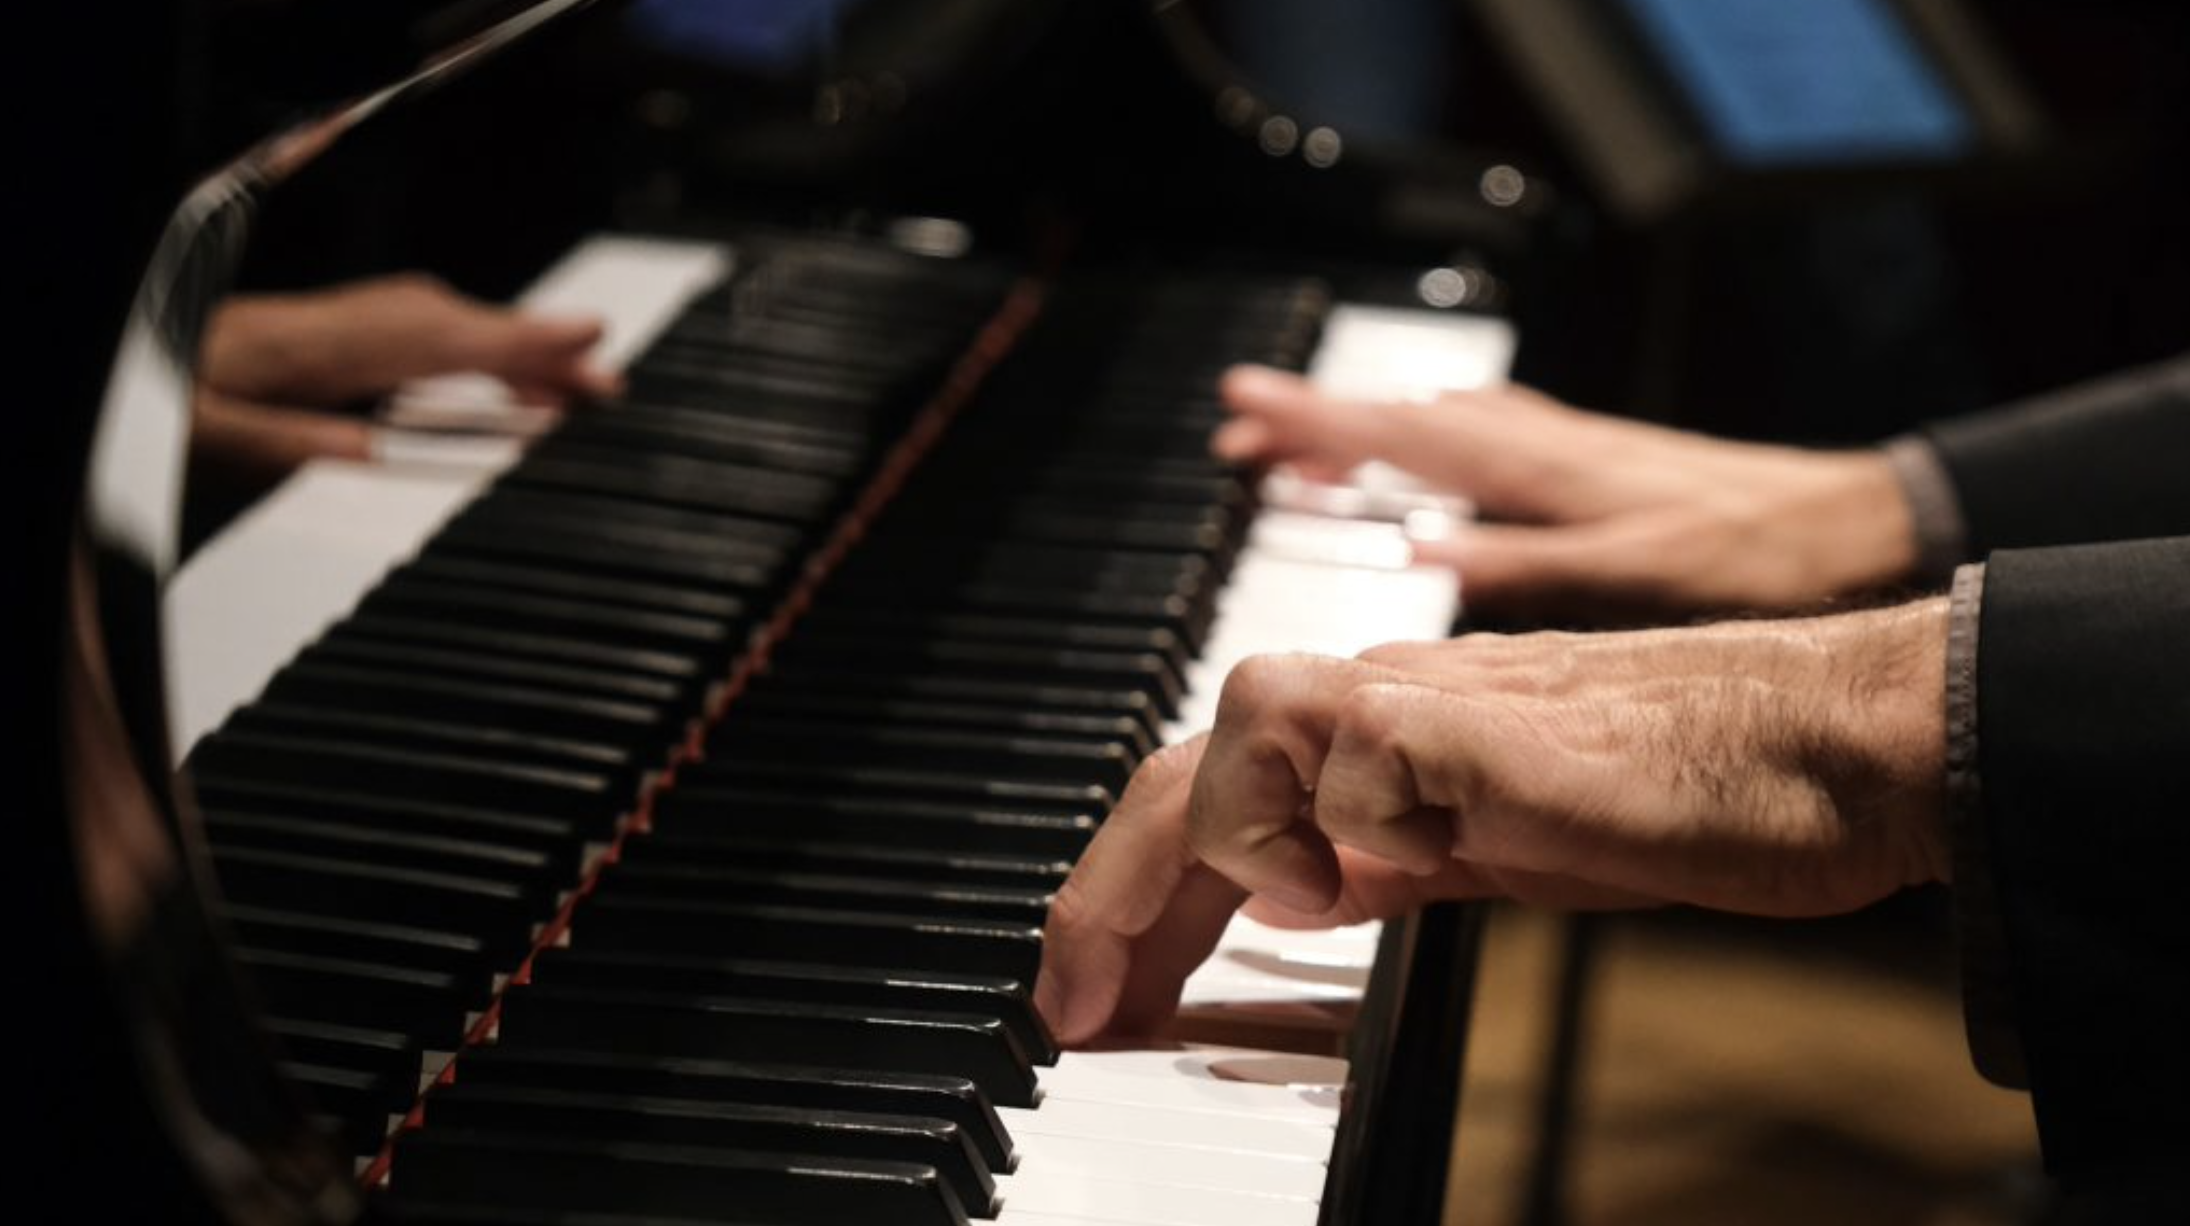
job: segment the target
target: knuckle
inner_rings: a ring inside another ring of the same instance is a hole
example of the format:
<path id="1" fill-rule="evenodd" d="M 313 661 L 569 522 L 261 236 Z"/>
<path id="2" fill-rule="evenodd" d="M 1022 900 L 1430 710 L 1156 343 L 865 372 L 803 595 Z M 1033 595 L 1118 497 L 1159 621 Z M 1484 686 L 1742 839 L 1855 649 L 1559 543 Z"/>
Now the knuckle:
<path id="1" fill-rule="evenodd" d="M 1293 677 L 1301 665 L 1302 657 L 1268 654 L 1247 657 L 1234 666 L 1226 678 L 1220 691 L 1218 709 L 1220 723 L 1250 720 L 1277 703 L 1289 687 Z"/>
<path id="2" fill-rule="evenodd" d="M 1400 700 L 1407 687 L 1389 685 L 1369 685 L 1356 688 L 1342 700 L 1336 717 L 1337 741 L 1355 752 L 1386 755 L 1399 749 L 1405 732 L 1405 719 Z"/>

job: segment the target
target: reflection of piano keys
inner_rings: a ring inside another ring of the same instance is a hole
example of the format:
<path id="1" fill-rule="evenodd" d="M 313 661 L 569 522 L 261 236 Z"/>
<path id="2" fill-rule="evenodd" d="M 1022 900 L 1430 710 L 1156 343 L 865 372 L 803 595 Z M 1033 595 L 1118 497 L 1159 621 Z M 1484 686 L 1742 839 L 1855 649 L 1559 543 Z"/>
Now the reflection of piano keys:
<path id="1" fill-rule="evenodd" d="M 359 931 L 298 935 L 309 926 L 279 903 L 284 889 L 327 888 L 332 882 L 363 890 L 387 888 L 388 883 L 347 880 L 340 869 L 312 862 L 355 834 L 338 803 L 331 823 L 297 819 L 288 793 L 252 788 L 248 778 L 268 770 L 250 754 L 254 745 L 308 778 L 331 761 L 323 754 L 296 749 L 295 737 L 315 730 L 299 704 L 315 695 L 340 696 L 349 684 L 380 692 L 370 672 L 374 659 L 424 661 L 413 633 L 449 649 L 478 636 L 459 628 L 421 629 L 440 615 L 491 634 L 493 623 L 448 606 L 445 593 L 390 603 L 385 586 L 363 606 L 407 628 L 388 637 L 403 642 L 409 654 L 363 651 L 354 634 L 316 649 L 302 683 L 297 668 L 275 676 L 292 651 L 364 600 L 387 568 L 472 500 L 513 453 L 506 447 L 420 445 L 412 441 L 390 449 L 412 461 L 400 468 L 316 467 L 295 479 L 249 519 L 209 547 L 184 574 L 170 601 L 178 623 L 177 725 L 187 743 L 222 720 L 228 708 L 274 679 L 275 714 L 263 702 L 233 721 L 223 737 L 244 747 L 222 758 L 222 737 L 208 742 L 198 761 L 209 764 L 209 810 L 225 873 L 240 874 L 239 929 L 262 978 L 270 982 L 278 1014 L 291 1002 L 344 985 L 367 995 L 372 972 L 341 962 L 375 964 L 372 956 L 328 959 L 325 953 L 349 939 L 361 950 L 389 949 L 372 941 L 393 935 Z M 997 1097 L 1029 1104 L 1003 1107 L 1005 1127 L 1023 1158 L 1016 1173 L 996 1176 L 1007 1221 L 1041 1224 L 1048 1213 L 1103 1220 L 1159 1222 L 1313 1221 L 1336 1116 L 1336 1084 L 1343 1074 L 1327 1064 L 1302 1075 L 1297 1065 L 1283 1065 L 1285 1082 L 1329 1082 L 1327 1089 L 1220 1080 L 1209 1072 L 1211 1057 L 1177 1053 L 1070 1054 L 1034 1074 L 1042 1106 L 1031 1106 L 1036 1093 L 1000 1092 Z M 761 685 L 734 707 L 708 768 L 687 767 L 666 802 L 656 804 L 661 837 L 633 843 L 608 880 L 674 878 L 678 869 L 703 868 L 689 885 L 753 905 L 711 909 L 704 896 L 671 891 L 670 923 L 727 932 L 742 924 L 764 928 L 788 913 L 756 911 L 748 891 L 788 890 L 786 900 L 859 906 L 858 891 L 875 888 L 852 868 L 849 879 L 816 880 L 812 861 L 798 862 L 808 876 L 795 881 L 765 874 L 767 852 L 756 844 L 709 852 L 695 825 L 705 817 L 680 817 L 676 810 L 707 810 L 708 771 L 727 769 L 731 783 L 761 780 L 788 822 L 813 820 L 816 829 L 872 830 L 858 804 L 796 806 L 787 799 L 829 777 L 829 770 L 800 762 L 801 755 L 854 740 L 872 757 L 871 771 L 919 774 L 921 754 L 966 749 L 949 731 L 954 721 L 982 722 L 975 699 L 1009 693 L 1009 672 L 1024 660 L 1008 650 L 994 661 L 990 680 L 953 692 L 947 684 L 900 712 L 920 715 L 934 736 L 870 729 L 855 738 L 841 721 L 874 717 L 856 673 L 846 674 L 841 663 L 821 664 L 820 687 L 841 690 L 830 716 L 840 722 L 810 745 L 785 742 L 782 729 L 808 727 L 817 691 L 775 681 Z M 1450 584 L 1425 574 L 1303 561 L 1251 546 L 1234 571 L 1239 580 L 1222 599 L 1228 606 L 1194 668 L 1195 683 L 1174 724 L 1192 721 L 1213 690 L 1209 680 L 1240 655 L 1267 648 L 1347 653 L 1381 640 L 1439 635 L 1454 613 Z M 1274 933 L 1242 920 L 1189 988 L 1188 1003 L 1205 1025 L 1220 1015 L 1262 1040 L 1308 1022 L 1323 1028 L 1359 999 L 1377 943 L 1374 930 L 1304 935 Z M 441 1114 L 428 1107 L 428 1128 L 405 1147 L 395 1175 L 398 1190 L 468 1189 L 494 1169 L 537 1174 L 546 1154 L 562 1152 L 551 1144 L 526 1154 L 497 1148 L 502 1131 L 529 1129 L 555 1110 L 573 1114 L 561 1127 L 584 1133 L 598 1124 L 579 1119 L 581 1103 L 559 1102 L 535 1080 L 501 1095 L 459 1075 L 457 1089 L 440 1092 Z M 707 282 L 694 273 L 720 254 L 614 240 L 589 247 L 544 281 L 534 302 L 610 308 L 612 356 L 629 356 Z M 514 1035 L 522 1025 L 583 1027 L 587 1017 L 642 1015 L 660 1021 L 646 1000 L 627 999 L 613 976 L 638 973 L 617 963 L 616 948 L 641 948 L 610 936 L 617 891 L 609 888 L 579 909 L 573 953 L 546 958 L 539 985 L 516 990 L 505 1023 Z M 784 676 L 813 671 L 814 643 L 837 639 L 858 650 L 896 652 L 912 647 L 881 623 L 837 616 L 843 592 L 875 591 L 895 574 L 871 574 L 893 539 L 903 542 L 902 508 L 854 558 L 856 565 L 823 591 L 814 619 L 794 632 L 776 662 Z M 358 1071 L 359 1047 L 378 1040 L 326 1031 L 324 1016 L 283 1023 L 300 1063 L 331 1101 L 369 1101 L 376 1091 Z M 642 1111 L 627 1101 L 624 1125 L 647 1119 L 670 1135 L 690 1138 L 713 1126 L 724 1136 L 774 1135 L 752 1118 L 661 1124 L 659 1102 Z M 616 1161 L 594 1154 L 565 1153 L 556 1168 L 585 1189 L 618 1178 Z M 390 718 L 424 722 L 434 709 L 433 686 L 409 690 L 399 683 L 389 709 Z M 318 730 L 329 735 L 369 728 L 404 751 L 420 748 L 419 733 L 393 731 L 352 710 L 343 714 L 348 724 Z M 442 570 L 438 577 L 465 583 L 537 585 L 542 576 L 483 572 L 474 556 L 472 565 Z M 1141 667 L 1131 652 L 1095 650 L 1071 661 L 1102 683 L 1110 669 Z M 963 518 L 930 497 L 921 517 L 956 539 L 975 528 L 982 512 Z M 1107 528 L 1070 521 L 1069 510 L 1037 501 L 1030 514 L 1048 518 L 1066 536 L 1101 540 Z M 750 978 L 719 967 L 699 977 L 723 992 L 765 992 Z M 739 749 L 738 720 L 748 710 L 763 722 L 761 753 Z M 528 1048 L 513 1041 L 480 1060 L 479 1068 L 508 1071 Z M 1033 787 L 1006 797 L 1019 811 L 1054 806 L 1060 797 Z M 602 1082 L 629 1098 L 649 1096 L 638 1073 L 627 1069 Z M 1249 1079 L 1274 1058 L 1241 1054 L 1215 1063 Z M 821 926 L 835 925 L 843 939 L 887 943 L 894 934 L 862 931 L 824 914 Z M 461 866 L 463 850 L 413 839 L 410 850 L 443 855 L 432 864 Z M 698 943 L 707 956 L 785 957 L 781 949 L 717 950 L 711 937 Z M 391 807 L 352 797 L 349 818 L 390 819 Z M 1021 732 L 1037 758 L 1079 743 Z M 866 854 L 870 874 L 890 857 L 846 839 L 840 849 L 855 860 Z M 992 890 L 999 917 L 1021 916 L 1008 890 Z M 802 1020 L 818 1033 L 850 1020 L 827 1018 L 825 1009 Z M 1465 326 L 1449 334 L 1465 345 L 1498 336 Z M 962 461 L 949 472 L 978 485 L 979 464 Z M 1031 972 L 1006 949 L 993 969 Z M 750 1169 L 736 1175 L 719 1174 L 712 1188 L 759 1177 Z M 960 1186 L 960 1199 L 978 1214 L 979 1187 Z M 626 907 L 617 923 L 647 928 L 647 919 Z M 967 578 L 973 585 L 1008 591 L 989 573 Z M 263 883 L 301 865 L 304 873 L 284 886 Z M 412 997 L 438 1003 L 450 995 L 418 986 Z M 443 1117 L 482 1121 L 478 1138 Z M 1252 618 L 1257 609 L 1280 611 L 1281 618 L 1258 626 Z M 792 1128 L 784 1134 L 823 1144 L 824 1134 Z M 870 1008 L 881 999 L 836 985 Z M 1231 356 L 1272 358 L 1284 355 L 1248 348 Z M 1006 624 L 1005 630 L 1043 640 L 1044 632 Z M 976 865 L 966 885 L 993 884 Z M 536 589 L 526 599 L 551 603 L 570 592 L 543 596 Z M 797 1144 L 780 1139 L 754 1143 L 759 1150 Z M 458 522 L 478 532 L 476 507 Z M 318 962 L 289 955 L 298 948 L 316 951 Z M 951 790 L 932 778 L 918 782 L 921 788 Z M 650 857 L 636 854 L 643 845 L 668 854 Z M 492 723 L 492 704 L 472 723 Z M 359 848 L 368 863 L 384 849 Z M 893 611 L 898 603 L 884 600 L 869 607 Z M 449 699 L 456 710 L 469 700 L 459 693 Z M 905 591 L 903 603 L 918 606 L 914 591 Z M 460 726 L 445 731 L 464 745 Z M 415 811 L 403 820 L 427 824 Z M 998 948 L 1012 944 L 998 932 Z M 611 953 L 588 963 L 605 946 Z"/>

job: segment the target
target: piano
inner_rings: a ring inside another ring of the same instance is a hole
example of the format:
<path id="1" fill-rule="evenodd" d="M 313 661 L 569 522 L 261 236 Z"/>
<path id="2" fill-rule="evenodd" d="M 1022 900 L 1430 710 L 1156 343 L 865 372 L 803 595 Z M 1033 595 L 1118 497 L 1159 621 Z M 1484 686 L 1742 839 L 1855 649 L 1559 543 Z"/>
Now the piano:
<path id="1" fill-rule="evenodd" d="M 1458 610 L 1450 578 L 1405 568 L 1393 525 L 1268 508 L 1251 479 L 1206 457 L 1215 373 L 1236 360 L 1315 369 L 1343 383 L 1370 369 L 1411 369 L 1415 391 L 1496 377 L 1510 358 L 1512 331 L 1493 318 L 1334 304 L 1326 285 L 1286 274 L 1051 269 L 926 251 L 920 242 L 755 232 L 712 243 L 613 235 L 587 243 L 538 281 L 527 302 L 605 311 L 631 386 L 619 403 L 585 407 L 522 445 L 387 430 L 378 465 L 311 465 L 184 566 L 166 589 L 171 741 L 219 893 L 208 905 L 316 1128 L 354 1156 L 370 1212 L 419 1223 L 972 1222 L 1064 1226 L 1433 1220 L 1441 1212 L 1473 917 L 1449 911 L 1369 930 L 1282 935 L 1241 919 L 1187 989 L 1185 1034 L 1235 1040 L 1060 1053 L 1029 1006 L 1044 902 L 1143 756 L 1204 724 L 1224 670 L 1257 650 L 1338 651 L 1445 632 Z M 465 388 L 410 396 L 413 417 Z"/>

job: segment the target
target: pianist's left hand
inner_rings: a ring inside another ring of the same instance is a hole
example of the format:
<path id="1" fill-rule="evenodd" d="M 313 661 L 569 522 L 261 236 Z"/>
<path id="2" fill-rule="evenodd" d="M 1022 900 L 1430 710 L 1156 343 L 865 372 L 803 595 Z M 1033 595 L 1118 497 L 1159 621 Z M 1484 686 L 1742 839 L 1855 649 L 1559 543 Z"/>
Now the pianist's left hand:
<path id="1" fill-rule="evenodd" d="M 1456 568 L 1470 609 L 1536 620 L 1635 621 L 1706 611 L 1803 610 L 1828 599 L 1901 583 L 1919 562 L 1914 519 L 1892 465 L 1881 451 L 1827 452 L 1716 439 L 1579 409 L 1518 385 L 1448 393 L 1434 401 L 1351 401 L 1329 395 L 1295 375 L 1245 366 L 1228 373 L 1221 388 L 1230 417 L 1211 442 L 1218 455 L 1234 461 L 1289 464 L 1315 476 L 1334 477 L 1369 459 L 1397 465 L 1436 487 L 1464 494 L 1495 519 L 1417 546 L 1417 560 Z"/>
<path id="2" fill-rule="evenodd" d="M 437 374 L 474 370 L 502 378 L 527 403 L 558 406 L 577 398 L 615 395 L 621 388 L 618 376 L 595 365 L 588 356 L 603 334 L 599 320 L 527 314 L 479 302 L 426 275 L 401 274 L 308 293 L 240 296 L 223 305 L 210 322 L 200 361 L 192 445 L 197 459 L 228 475 L 260 479 L 274 477 L 313 457 L 368 459 L 372 439 L 364 421 L 336 410 L 387 394 L 409 380 Z"/>
<path id="3" fill-rule="evenodd" d="M 1229 676 L 1212 733 L 1158 755 L 1142 768 L 1054 903 L 1037 1001 L 1065 1043 L 1154 1031 L 1175 1011 L 1181 986 L 1244 901 L 1257 919 L 1288 926 L 1332 926 L 1398 915 L 1432 900 L 1497 897 L 1568 909 L 1683 903 L 1760 915 L 1818 915 L 1852 910 L 1908 885 L 1942 879 L 1948 866 L 1943 825 L 1945 600 L 1834 617 L 1616 634 L 1489 636 L 1377 648 L 1354 660 L 1282 655 L 1249 659 Z"/>

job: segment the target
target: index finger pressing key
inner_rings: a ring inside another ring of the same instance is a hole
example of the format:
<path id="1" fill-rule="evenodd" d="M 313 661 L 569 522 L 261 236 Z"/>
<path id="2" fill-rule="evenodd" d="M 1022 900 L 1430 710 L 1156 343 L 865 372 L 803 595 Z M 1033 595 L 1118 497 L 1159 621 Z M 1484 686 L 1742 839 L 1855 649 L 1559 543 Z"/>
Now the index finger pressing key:
<path id="1" fill-rule="evenodd" d="M 1099 1034 L 1115 1015 L 1135 975 L 1136 943 L 1165 917 L 1181 890 L 1189 886 L 1196 860 L 1185 834 L 1185 812 L 1189 787 L 1207 742 L 1201 737 L 1161 751 L 1144 763 L 1051 905 L 1042 970 L 1036 985 L 1036 1004 L 1065 1043 L 1080 1042 Z M 1223 910 L 1226 914 L 1241 901 L 1235 896 Z"/>

